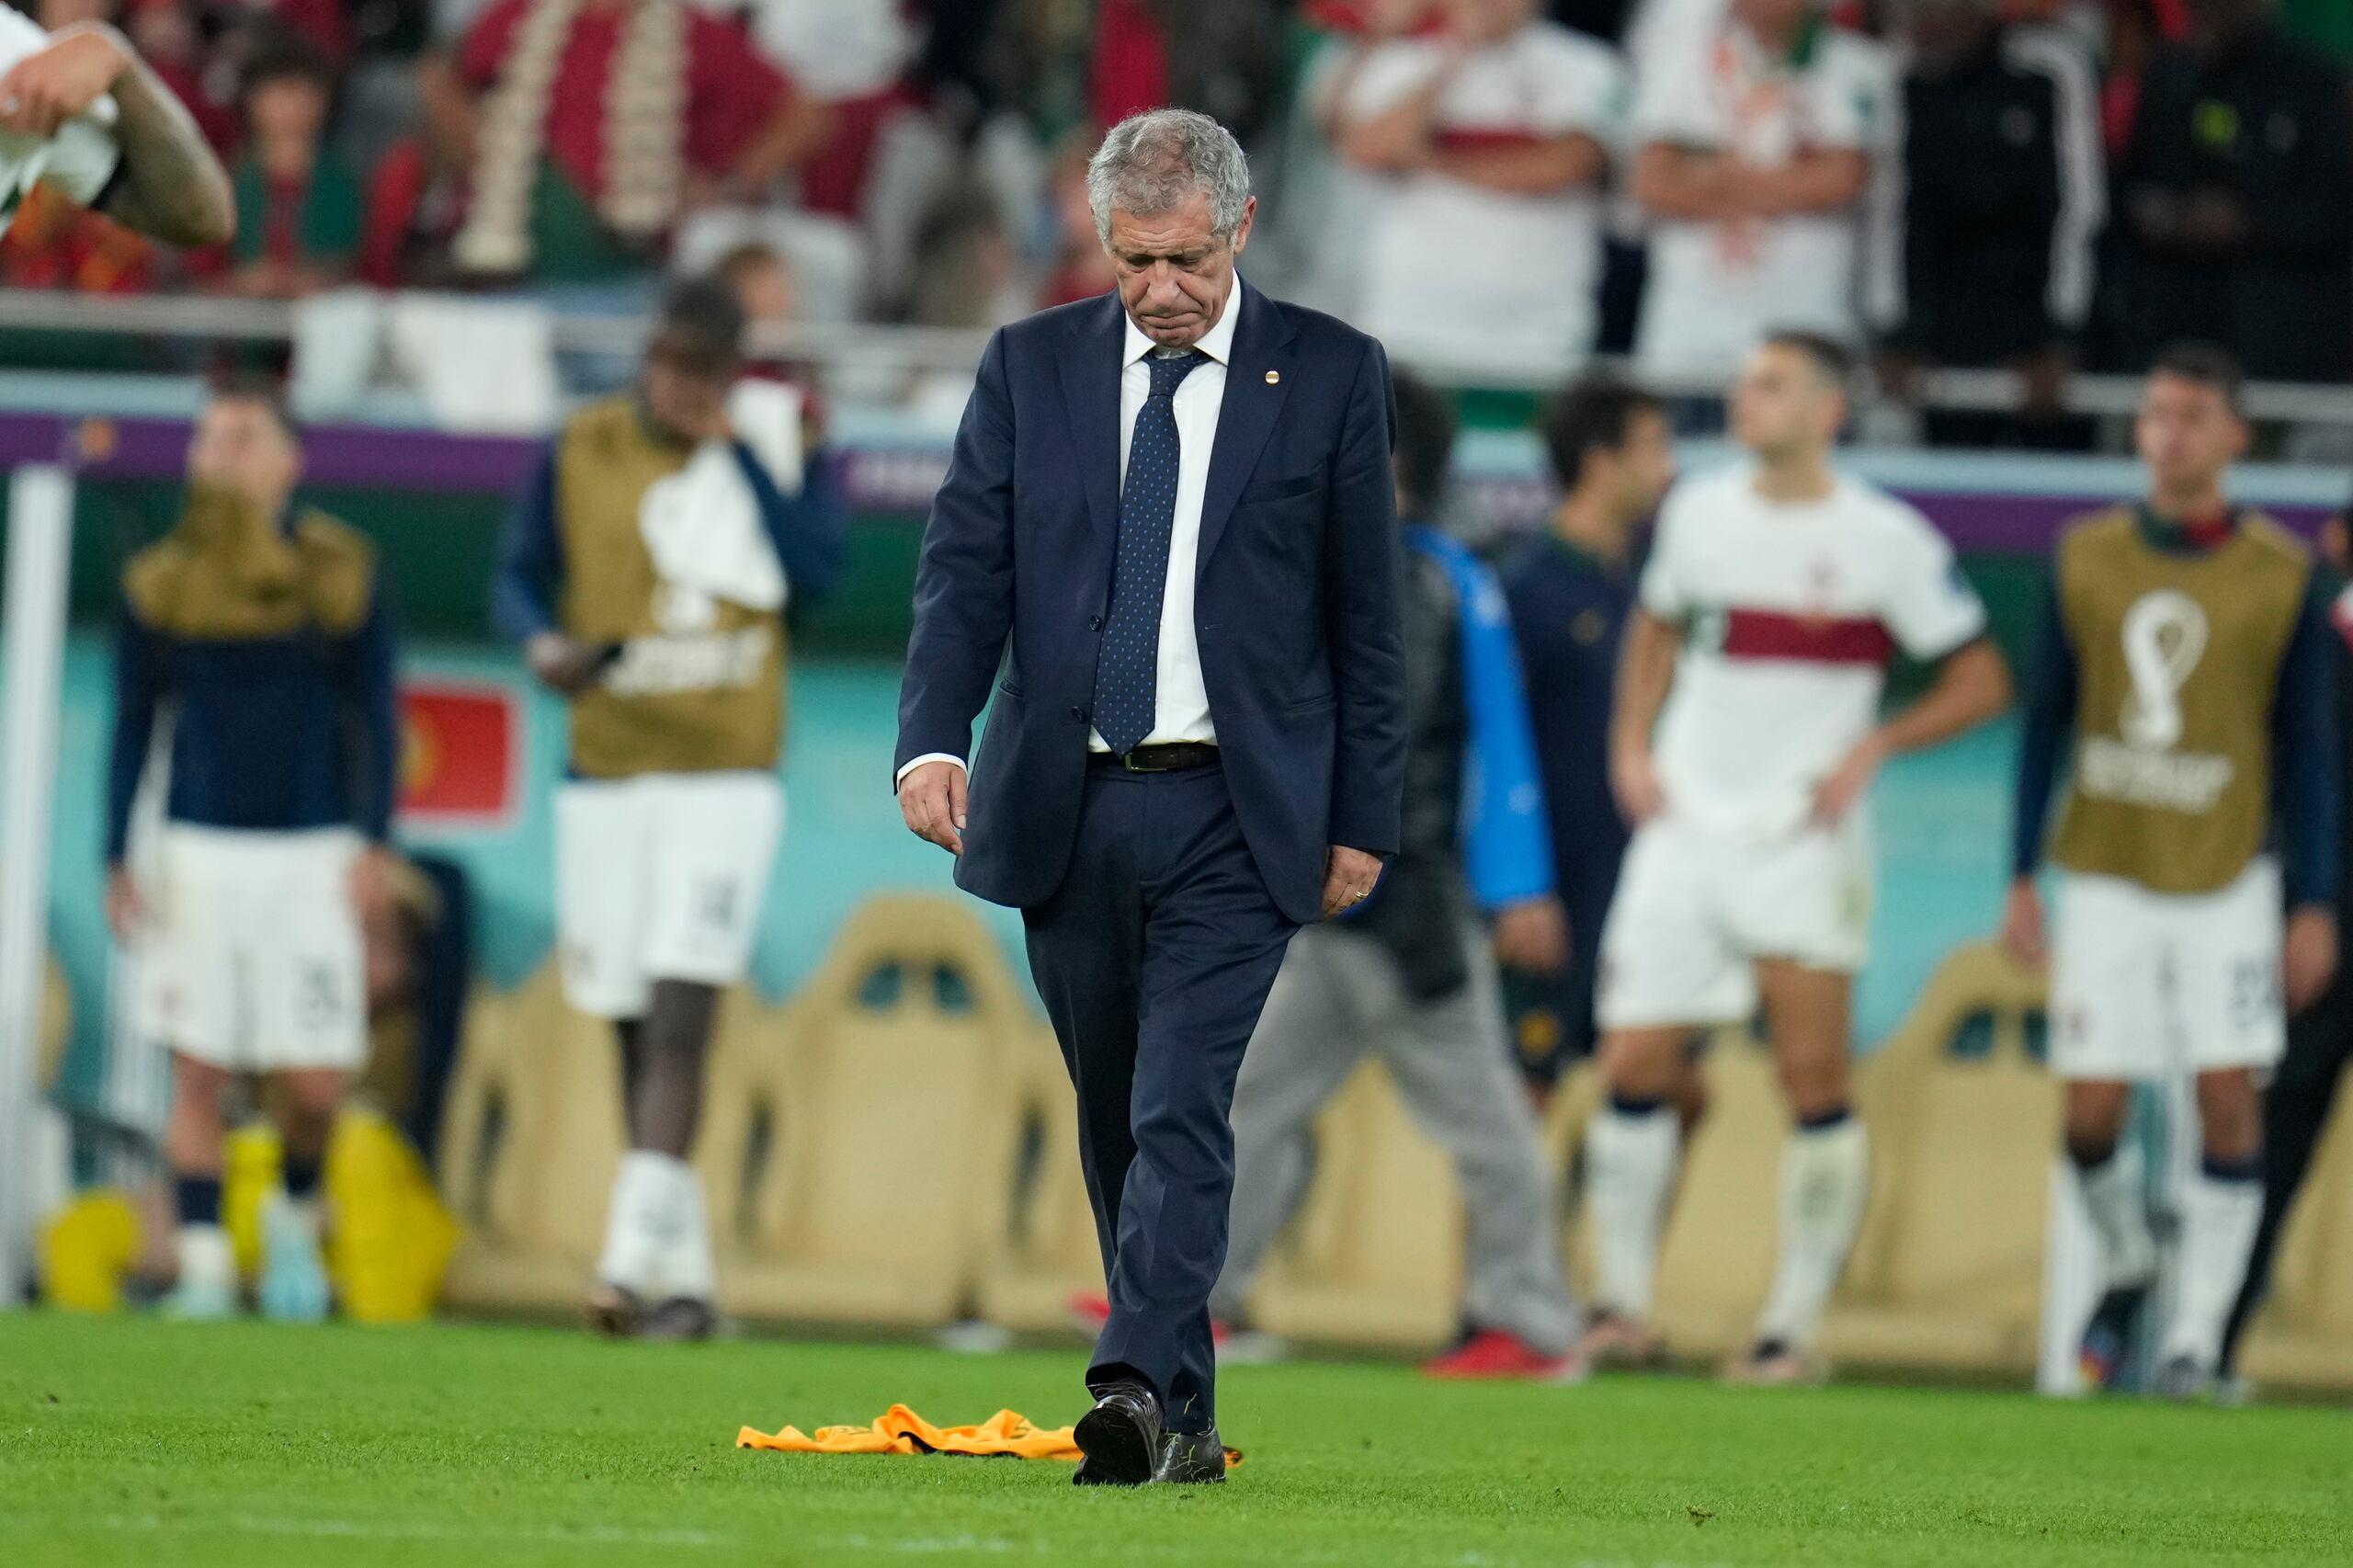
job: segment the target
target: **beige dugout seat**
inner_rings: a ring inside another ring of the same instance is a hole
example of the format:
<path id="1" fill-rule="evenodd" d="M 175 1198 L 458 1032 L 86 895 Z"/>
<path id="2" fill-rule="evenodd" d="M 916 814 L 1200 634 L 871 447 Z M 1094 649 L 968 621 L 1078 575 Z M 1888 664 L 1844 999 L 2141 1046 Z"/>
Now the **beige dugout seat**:
<path id="1" fill-rule="evenodd" d="M 2059 1084 L 2027 1051 L 2027 1020 L 2044 1006 L 2044 980 L 1984 942 L 1956 950 L 1935 971 L 1903 1026 L 1858 1069 L 1857 1103 L 1871 1137 L 1872 1190 L 1855 1251 L 1824 1324 L 1823 1348 L 1836 1361 L 1935 1369 L 2026 1372 L 2036 1365 L 2048 1213 L 2061 1096 Z M 1972 1019 L 1990 1027 L 1990 1050 L 1964 1057 L 1953 1046 Z"/>
<path id="2" fill-rule="evenodd" d="M 585 1298 L 601 1244 L 608 1194 L 624 1142 L 619 1055 L 608 1024 L 577 1014 L 565 1004 L 552 963 L 509 994 L 481 988 L 470 1006 L 460 1060 L 450 1086 L 438 1163 L 441 1192 L 465 1233 L 451 1263 L 444 1297 L 453 1306 L 493 1311 L 572 1310 Z"/>
<path id="3" fill-rule="evenodd" d="M 2333 1119 L 2299 1196 L 2278 1257 L 2271 1297 L 2255 1321 L 2240 1355 L 2239 1369 L 2256 1382 L 2342 1390 L 2353 1388 L 2353 1106 L 2341 1092 Z"/>
<path id="4" fill-rule="evenodd" d="M 845 924 L 825 960 L 785 1014 L 758 1016 L 738 1000 L 714 1049 L 708 1114 L 696 1160 L 707 1184 L 724 1308 L 744 1318 L 848 1323 L 909 1327 L 945 1325 L 960 1317 L 979 1274 L 991 1217 L 1002 1211 L 1003 1127 L 1011 1119 L 1008 1062 L 1037 1028 L 993 936 L 972 912 L 935 895 L 886 895 L 869 900 Z M 946 1005 L 949 983 L 961 987 L 963 1006 Z"/>
<path id="5" fill-rule="evenodd" d="M 1368 1060 L 1317 1120 L 1314 1171 L 1302 1207 L 1267 1257 L 1250 1304 L 1254 1326 L 1285 1337 L 1326 1344 L 1427 1349 L 1446 1342 L 1458 1328 L 1462 1251 L 1462 1213 L 1458 1181 L 1444 1153 L 1414 1124 L 1383 1067 Z"/>
<path id="6" fill-rule="evenodd" d="M 983 1217 L 984 1249 L 976 1287 L 975 1310 L 979 1316 L 1006 1329 L 1031 1333 L 1072 1327 L 1074 1297 L 1102 1292 L 1105 1287 L 1100 1245 L 1080 1163 L 1075 1097 L 1051 1030 L 1039 1024 L 1015 1043 L 1007 1080 L 1011 1092 L 998 1132 L 997 1164 L 991 1169 L 989 1193 L 998 1201 Z"/>

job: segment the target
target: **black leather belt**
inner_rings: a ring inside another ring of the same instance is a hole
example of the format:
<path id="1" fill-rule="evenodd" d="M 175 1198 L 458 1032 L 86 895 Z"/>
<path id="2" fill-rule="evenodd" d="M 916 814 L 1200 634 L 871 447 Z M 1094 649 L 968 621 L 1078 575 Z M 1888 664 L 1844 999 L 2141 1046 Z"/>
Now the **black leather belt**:
<path id="1" fill-rule="evenodd" d="M 1165 773 L 1191 770 L 1218 765 L 1221 760 L 1220 747 L 1212 743 L 1184 742 L 1140 746 L 1121 756 L 1105 753 L 1093 754 L 1092 760 L 1097 767 L 1131 773 Z"/>

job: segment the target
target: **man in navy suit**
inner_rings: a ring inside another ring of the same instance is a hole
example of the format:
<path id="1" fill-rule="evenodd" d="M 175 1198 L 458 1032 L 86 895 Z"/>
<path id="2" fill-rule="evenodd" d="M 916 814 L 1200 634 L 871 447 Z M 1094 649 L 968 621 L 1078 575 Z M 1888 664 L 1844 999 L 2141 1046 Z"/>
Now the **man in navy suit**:
<path id="1" fill-rule="evenodd" d="M 924 540 L 900 712 L 896 785 L 908 827 L 957 855 L 956 881 L 975 895 L 1024 910 L 1031 967 L 1079 1097 L 1081 1151 L 1106 1267 L 1110 1310 L 1086 1380 L 1097 1403 L 1077 1425 L 1080 1484 L 1222 1481 L 1208 1297 L 1223 1264 L 1233 1167 L 1230 1107 L 1242 1056 L 1293 931 L 1363 900 L 1398 841 L 1405 727 L 1389 375 L 1379 344 L 1330 318 L 1267 298 L 1234 277 L 1256 211 L 1242 149 L 1212 119 L 1155 109 L 1114 127 L 1089 165 L 1089 199 L 1118 279 L 1117 293 L 1047 312 L 997 332 L 985 353 Z M 995 684 L 991 718 L 967 788 L 972 727 Z"/>

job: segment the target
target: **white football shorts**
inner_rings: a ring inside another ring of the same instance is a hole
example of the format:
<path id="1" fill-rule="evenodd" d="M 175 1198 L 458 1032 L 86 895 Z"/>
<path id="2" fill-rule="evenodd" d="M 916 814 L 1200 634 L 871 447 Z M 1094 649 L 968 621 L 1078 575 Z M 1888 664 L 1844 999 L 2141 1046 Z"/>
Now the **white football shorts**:
<path id="1" fill-rule="evenodd" d="M 1596 1014 L 1603 1029 L 1708 1025 L 1745 1020 L 1758 1006 L 1753 966 L 1758 960 L 1785 960 L 1813 969 L 1852 974 L 1868 957 L 1873 862 L 1867 816 L 1859 807 L 1836 829 L 1806 828 L 1792 835 L 1761 843 L 1727 838 L 1665 817 L 1642 825 L 1631 840 L 1603 932 Z"/>
<path id="2" fill-rule="evenodd" d="M 142 1030 L 174 1051 L 234 1072 L 359 1068 L 369 1042 L 363 937 L 348 888 L 351 867 L 364 846 L 360 835 L 347 828 L 286 831 L 233 830 L 167 822 L 159 832 L 151 883 L 142 889 L 149 917 L 136 945 L 136 999 Z"/>
<path id="3" fill-rule="evenodd" d="M 2052 922 L 2051 1066 L 2061 1078 L 2114 1082 L 2154 1081 L 2235 1067 L 2269 1068 L 2284 1054 L 2286 1032 L 2281 978 L 2282 890 L 2277 861 L 2260 857 L 2233 883 L 2209 894 L 2158 893 L 2127 879 L 2076 873 L 2064 874 L 2057 889 Z"/>
<path id="4" fill-rule="evenodd" d="M 783 826 L 786 803 L 780 779 L 767 771 L 645 774 L 620 779 L 568 779 L 555 798 L 556 897 L 561 971 L 566 997 L 574 1007 L 592 1016 L 623 1020 L 642 1016 L 654 981 L 667 979 L 729 986 L 745 976 Z"/>

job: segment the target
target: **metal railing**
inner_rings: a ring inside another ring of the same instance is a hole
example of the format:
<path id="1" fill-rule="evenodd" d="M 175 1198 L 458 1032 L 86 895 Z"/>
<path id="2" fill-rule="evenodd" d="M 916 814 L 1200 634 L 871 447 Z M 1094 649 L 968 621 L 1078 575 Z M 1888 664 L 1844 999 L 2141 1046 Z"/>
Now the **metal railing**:
<path id="1" fill-rule="evenodd" d="M 294 335 L 294 308 L 285 302 L 190 295 L 90 296 L 0 288 L 0 328 L 184 341 L 290 345 Z M 756 327 L 751 345 L 757 354 L 836 369 L 968 372 L 977 366 L 989 335 L 985 331 L 857 324 L 796 323 L 784 327 Z M 1955 412 L 2001 412 L 2018 409 L 2026 392 L 2023 378 L 2007 370 L 1937 369 L 1921 373 L 1906 407 Z M 2256 420 L 2353 426 L 2353 385 L 2252 381 L 2245 390 L 2245 407 Z M 559 351 L 627 355 L 642 344 L 648 324 L 643 317 L 558 313 L 553 340 Z M 2142 383 L 2134 377 L 2087 374 L 2073 377 L 2064 388 L 2067 412 L 2098 417 L 2129 416 L 2138 405 Z M 1427 358 L 1413 362 L 1415 369 L 1444 386 L 1525 392 L 1548 391 L 1555 381 L 1497 375 L 1471 366 Z M 1665 396 L 1703 398 L 1720 395 L 1722 382 L 1714 376 L 1644 375 L 1644 381 Z M 1597 360 L 1594 364 L 1631 371 L 1623 363 Z"/>

